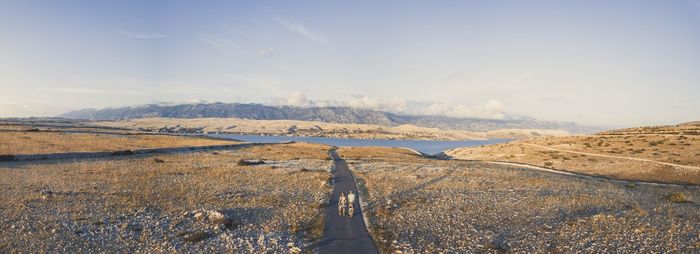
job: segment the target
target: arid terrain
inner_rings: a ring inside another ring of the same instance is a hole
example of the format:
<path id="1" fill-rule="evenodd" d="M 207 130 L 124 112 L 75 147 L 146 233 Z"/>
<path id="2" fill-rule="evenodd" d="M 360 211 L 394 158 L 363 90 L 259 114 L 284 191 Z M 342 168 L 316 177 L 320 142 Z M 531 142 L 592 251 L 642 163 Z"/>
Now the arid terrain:
<path id="1" fill-rule="evenodd" d="M 144 131 L 173 132 L 195 132 L 274 135 L 307 136 L 370 139 L 413 139 L 436 140 L 466 140 L 500 138 L 523 138 L 537 136 L 559 136 L 568 135 L 568 132 L 559 130 L 525 129 L 506 129 L 483 132 L 474 132 L 455 130 L 445 130 L 434 128 L 421 127 L 407 124 L 393 127 L 367 124 L 345 124 L 288 120 L 255 120 L 232 118 L 201 118 L 189 119 L 167 118 L 144 118 L 121 121 L 95 122 L 96 125 Z"/>
<path id="2" fill-rule="evenodd" d="M 323 205 L 330 191 L 329 178 L 328 146 L 302 143 L 288 144 L 245 146 L 235 149 L 194 151 L 188 152 L 96 158 L 7 162 L 0 163 L 0 241 L 0 252 L 189 252 L 199 250 L 246 252 L 286 252 L 309 251 L 323 233 Z M 205 145 L 231 142 L 218 140 L 164 136 L 104 136 L 92 134 L 77 134 L 32 132 L 4 132 L 5 138 L 1 142 L 4 153 L 30 154 L 36 152 L 93 151 L 147 147 Z M 28 139 L 20 145 L 13 143 Z"/>
<path id="3" fill-rule="evenodd" d="M 326 229 L 325 224 L 329 198 L 334 185 L 330 146 L 309 143 L 253 144 L 199 137 L 151 134 L 133 130 L 87 126 L 4 122 L 0 127 L 0 156 L 28 156 L 39 153 L 108 152 L 98 157 L 85 158 L 0 160 L 0 221 L 0 252 L 140 252 L 161 253 L 202 251 L 248 253 L 310 253 L 318 247 Z M 673 252 L 690 253 L 700 251 L 700 189 L 697 185 L 696 158 L 698 137 L 684 133 L 656 134 L 623 134 L 608 132 L 592 136 L 545 137 L 483 147 L 455 149 L 447 154 L 468 160 L 447 160 L 427 157 L 408 149 L 379 147 L 341 147 L 336 152 L 346 160 L 355 178 L 366 223 L 373 241 L 381 253 L 615 252 Z M 116 155 L 111 152 L 149 148 L 174 148 L 182 149 Z M 503 165 L 497 161 L 539 165 L 555 172 L 548 172 L 517 164 Z M 560 171 L 583 173 L 579 175 L 556 174 Z M 658 165 L 664 172 L 650 166 Z"/>
<path id="4" fill-rule="evenodd" d="M 376 148 L 343 148 L 338 152 L 348 158 L 362 192 L 372 236 L 383 253 L 488 253 L 571 252 L 580 253 L 697 252 L 700 248 L 700 211 L 699 207 L 700 189 L 612 182 L 602 179 L 587 179 L 530 170 L 526 168 L 498 165 L 475 161 L 446 161 L 425 159 L 402 149 Z"/>
<path id="5" fill-rule="evenodd" d="M 619 179 L 643 181 L 700 185 L 700 127 L 696 122 L 674 126 L 636 128 L 604 132 L 597 135 L 587 135 L 560 137 L 547 137 L 522 140 L 501 144 L 478 147 L 457 148 L 446 152 L 446 155 L 458 159 L 500 161 L 530 164 L 560 170 Z"/>
<path id="6" fill-rule="evenodd" d="M 41 253 L 232 254 L 638 254 L 700 254 L 700 0 L 544 1 L 276 1 L 0 0 L 0 254 Z"/>
<path id="7" fill-rule="evenodd" d="M 78 152 L 101 152 L 134 149 L 160 148 L 171 147 L 198 146 L 207 146 L 233 144 L 240 143 L 233 141 L 219 140 L 178 136 L 154 135 L 123 135 L 80 133 L 48 132 L 33 132 L 0 132 L 0 137 L 3 141 L 0 145 L 0 154 L 40 154 L 55 153 Z"/>

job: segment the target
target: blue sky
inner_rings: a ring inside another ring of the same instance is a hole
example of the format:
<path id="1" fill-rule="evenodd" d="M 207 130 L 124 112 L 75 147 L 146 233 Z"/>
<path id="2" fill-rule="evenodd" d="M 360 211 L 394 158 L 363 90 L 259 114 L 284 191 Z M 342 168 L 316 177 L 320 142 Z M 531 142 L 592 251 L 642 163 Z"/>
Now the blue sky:
<path id="1" fill-rule="evenodd" d="M 175 103 L 204 101 L 247 102 L 307 106 L 341 105 L 419 114 L 442 114 L 454 116 L 498 118 L 520 115 L 541 119 L 609 126 L 668 124 L 700 119 L 700 1 L 288 1 L 116 1 L 22 1 L 4 0 L 0 7 L 0 116 L 53 115 L 77 108 L 116 106 L 163 102 Z"/>

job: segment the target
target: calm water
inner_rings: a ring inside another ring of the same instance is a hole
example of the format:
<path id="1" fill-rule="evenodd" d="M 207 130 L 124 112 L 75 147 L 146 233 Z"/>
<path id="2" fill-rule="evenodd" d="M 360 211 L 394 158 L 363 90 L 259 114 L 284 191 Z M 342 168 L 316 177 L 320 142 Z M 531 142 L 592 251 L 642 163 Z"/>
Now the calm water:
<path id="1" fill-rule="evenodd" d="M 471 146 L 476 146 L 507 142 L 511 139 L 470 140 L 460 141 L 443 141 L 421 140 L 399 140 L 377 139 L 362 139 L 340 138 L 318 137 L 303 137 L 281 136 L 238 135 L 236 134 L 210 134 L 210 136 L 221 138 L 230 138 L 250 142 L 275 143 L 291 141 L 297 141 L 318 143 L 336 146 L 347 146 L 351 147 L 370 146 L 401 147 L 410 148 L 424 153 L 433 155 L 453 148 Z"/>

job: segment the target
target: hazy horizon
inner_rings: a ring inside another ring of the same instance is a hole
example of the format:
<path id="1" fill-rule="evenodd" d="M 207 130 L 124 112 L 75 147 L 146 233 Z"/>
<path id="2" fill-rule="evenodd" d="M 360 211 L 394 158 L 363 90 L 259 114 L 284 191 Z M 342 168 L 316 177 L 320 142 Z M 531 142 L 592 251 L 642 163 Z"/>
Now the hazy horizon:
<path id="1" fill-rule="evenodd" d="M 289 3 L 208 1 L 193 5 L 183 1 L 153 2 L 119 1 L 3 1 L 0 5 L 0 117 L 23 116 L 54 116 L 71 110 L 136 105 L 163 102 L 234 102 L 300 106 L 345 106 L 411 114 L 425 114 L 498 119 L 511 115 L 522 115 L 542 120 L 574 122 L 598 126 L 630 126 L 672 124 L 700 120 L 700 74 L 697 70 L 700 63 L 700 1 L 590 1 L 570 2 L 548 1 L 523 2 L 513 1 L 428 2 L 414 1 L 390 2 L 343 2 L 314 1 Z"/>

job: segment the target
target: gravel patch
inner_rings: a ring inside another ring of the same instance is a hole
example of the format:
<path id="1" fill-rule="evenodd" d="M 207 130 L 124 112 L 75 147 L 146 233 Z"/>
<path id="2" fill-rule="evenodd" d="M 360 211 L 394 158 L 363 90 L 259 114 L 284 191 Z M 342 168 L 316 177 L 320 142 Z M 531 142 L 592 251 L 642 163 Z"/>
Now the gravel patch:
<path id="1" fill-rule="evenodd" d="M 645 186 L 634 186 L 611 182 L 556 175 L 505 166 L 491 165 L 475 162 L 429 161 L 390 163 L 367 160 L 355 160 L 350 164 L 368 192 L 363 197 L 367 202 L 371 233 L 383 252 L 421 253 L 572 252 L 596 253 L 607 252 L 633 253 L 644 252 L 697 252 L 700 247 L 700 210 L 698 204 L 699 192 L 697 188 Z M 668 201 L 668 194 L 683 192 L 690 202 L 676 203 Z"/>
<path id="2" fill-rule="evenodd" d="M 236 164 L 245 152 L 229 151 L 215 153 L 199 152 L 187 154 L 158 155 L 158 162 L 152 157 L 135 157 L 122 160 L 91 160 L 36 163 L 17 163 L 0 166 L 0 244 L 0 253 L 17 251 L 28 252 L 135 252 L 158 253 L 187 252 L 290 253 L 312 250 L 322 233 L 325 207 L 321 205 L 331 191 L 327 182 L 331 161 L 315 159 L 271 160 L 262 165 L 240 166 Z"/>

